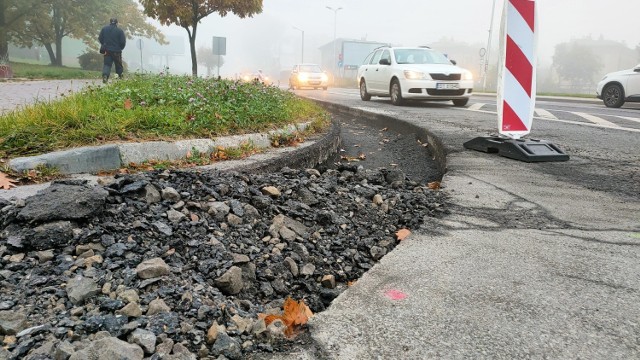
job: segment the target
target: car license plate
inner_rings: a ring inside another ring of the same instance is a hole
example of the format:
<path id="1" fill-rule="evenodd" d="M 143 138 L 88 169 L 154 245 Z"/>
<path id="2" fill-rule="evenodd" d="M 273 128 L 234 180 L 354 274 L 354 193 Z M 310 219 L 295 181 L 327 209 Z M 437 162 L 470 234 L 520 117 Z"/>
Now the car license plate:
<path id="1" fill-rule="evenodd" d="M 309 84 L 314 85 L 318 85 L 321 83 L 318 81 L 309 81 Z"/>
<path id="2" fill-rule="evenodd" d="M 442 89 L 446 89 L 455 90 L 459 89 L 459 84 L 457 83 L 437 83 L 436 85 L 436 89 L 440 90 Z"/>

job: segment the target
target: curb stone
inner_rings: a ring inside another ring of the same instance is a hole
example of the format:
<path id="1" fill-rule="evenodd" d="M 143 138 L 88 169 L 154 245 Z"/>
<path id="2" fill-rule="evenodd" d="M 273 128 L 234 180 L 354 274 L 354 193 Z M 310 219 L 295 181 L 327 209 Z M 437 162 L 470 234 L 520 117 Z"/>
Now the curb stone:
<path id="1" fill-rule="evenodd" d="M 227 148 L 240 146 L 244 143 L 251 143 L 259 149 L 271 148 L 270 138 L 274 135 L 283 134 L 298 130 L 303 130 L 307 128 L 309 123 L 302 124 L 290 125 L 283 128 L 267 132 L 223 137 L 215 140 L 209 139 L 195 139 L 172 141 L 155 141 L 139 143 L 128 143 L 83 147 L 67 150 L 53 152 L 35 156 L 14 158 L 9 161 L 10 168 L 18 172 L 28 171 L 41 166 L 45 166 L 58 169 L 60 173 L 65 175 L 85 173 L 96 173 L 103 171 L 115 170 L 124 167 L 131 163 L 141 163 L 151 160 L 175 160 L 184 159 L 189 151 L 195 149 L 204 154 L 209 154 L 219 146 Z"/>

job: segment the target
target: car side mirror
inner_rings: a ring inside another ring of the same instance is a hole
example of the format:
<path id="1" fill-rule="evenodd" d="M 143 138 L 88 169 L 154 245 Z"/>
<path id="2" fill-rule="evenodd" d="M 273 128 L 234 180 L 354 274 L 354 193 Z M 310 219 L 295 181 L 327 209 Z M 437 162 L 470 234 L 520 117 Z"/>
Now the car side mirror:
<path id="1" fill-rule="evenodd" d="M 457 62 L 454 60 L 450 60 L 450 61 L 453 65 L 457 65 Z"/>
<path id="2" fill-rule="evenodd" d="M 379 61 L 380 66 L 381 65 L 391 65 L 391 63 L 389 59 L 385 58 L 384 58 Z"/>

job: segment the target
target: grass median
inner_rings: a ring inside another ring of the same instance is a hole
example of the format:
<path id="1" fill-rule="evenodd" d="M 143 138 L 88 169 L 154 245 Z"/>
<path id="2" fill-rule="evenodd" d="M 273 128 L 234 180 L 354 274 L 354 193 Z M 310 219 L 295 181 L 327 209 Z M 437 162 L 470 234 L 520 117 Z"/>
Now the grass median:
<path id="1" fill-rule="evenodd" d="M 278 88 L 257 83 L 245 83 L 228 80 L 214 80 L 166 74 L 156 75 L 135 75 L 123 80 L 114 80 L 107 85 L 90 86 L 79 92 L 66 95 L 60 100 L 52 102 L 39 102 L 0 116 L 0 158 L 4 159 L 39 154 L 73 147 L 121 142 L 207 138 L 271 130 L 290 124 L 311 120 L 314 129 L 322 128 L 329 123 L 329 116 L 317 105 Z"/>

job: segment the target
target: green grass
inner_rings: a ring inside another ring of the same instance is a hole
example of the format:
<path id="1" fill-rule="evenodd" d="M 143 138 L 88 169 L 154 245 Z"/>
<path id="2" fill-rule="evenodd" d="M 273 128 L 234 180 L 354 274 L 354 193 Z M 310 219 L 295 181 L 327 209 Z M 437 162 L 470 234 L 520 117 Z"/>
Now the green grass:
<path id="1" fill-rule="evenodd" d="M 306 121 L 328 123 L 328 116 L 318 105 L 277 88 L 253 83 L 243 83 L 227 80 L 217 81 L 191 77 L 190 76 L 162 75 L 133 75 L 125 80 L 115 81 L 106 86 L 89 86 L 82 91 L 67 96 L 58 101 L 37 103 L 0 116 L 0 158 L 11 158 L 19 156 L 33 155 L 72 147 L 119 142 L 199 138 L 214 138 L 218 136 L 255 132 L 274 129 L 290 124 Z"/>
<path id="2" fill-rule="evenodd" d="M 64 67 L 56 67 L 48 65 L 42 65 L 19 62 L 10 62 L 14 77 L 15 78 L 42 79 L 97 79 L 101 77 L 101 73 L 97 71 L 89 71 L 78 68 Z"/>

